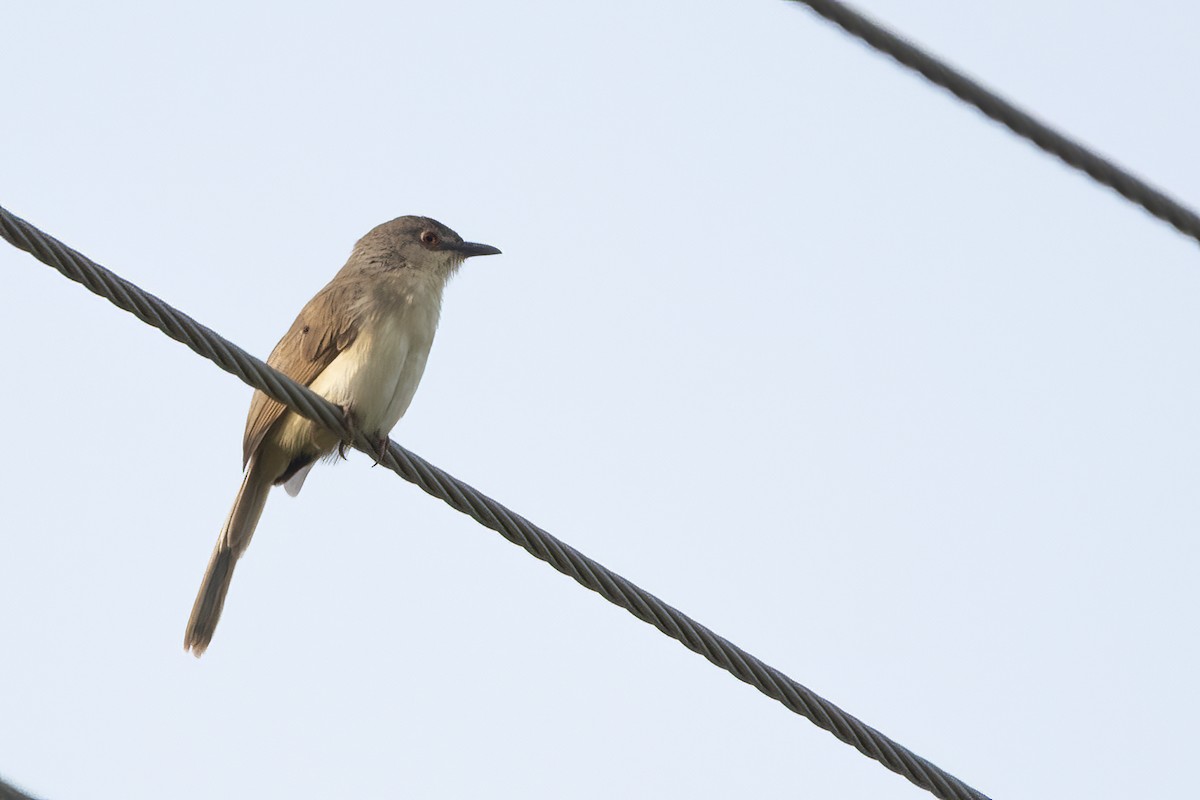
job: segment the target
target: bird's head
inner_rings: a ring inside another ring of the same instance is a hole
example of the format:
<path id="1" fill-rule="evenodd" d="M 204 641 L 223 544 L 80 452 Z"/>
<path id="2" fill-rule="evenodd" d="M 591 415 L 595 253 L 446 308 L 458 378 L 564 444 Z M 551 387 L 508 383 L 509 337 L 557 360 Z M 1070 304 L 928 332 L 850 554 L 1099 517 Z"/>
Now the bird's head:
<path id="1" fill-rule="evenodd" d="M 467 257 L 498 254 L 501 250 L 489 245 L 464 241 L 460 235 L 441 223 L 428 217 L 414 216 L 403 216 L 377 226 L 359 240 L 353 252 L 361 259 L 389 269 L 412 269 L 439 275 L 446 278 L 453 274 Z"/>

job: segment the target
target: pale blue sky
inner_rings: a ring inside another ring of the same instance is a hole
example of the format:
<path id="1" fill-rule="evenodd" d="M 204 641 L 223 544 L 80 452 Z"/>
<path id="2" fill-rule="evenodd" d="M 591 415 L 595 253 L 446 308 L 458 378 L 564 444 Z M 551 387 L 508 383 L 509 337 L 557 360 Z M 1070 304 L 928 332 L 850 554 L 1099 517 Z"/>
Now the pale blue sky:
<path id="1" fill-rule="evenodd" d="M 795 5 L 779 2 L 462 3 L 9 4 L 0 38 L 6 104 L 0 134 L 0 203 L 262 356 L 369 227 L 403 213 L 428 214 L 505 255 L 469 263 L 451 287 L 424 383 L 393 436 L 984 792 L 1000 798 L 1173 796 L 1194 781 L 1200 511 L 1200 251 L 1195 244 Z M 0 463 L 6 574 L 0 585 L 0 774 L 46 800 L 380 797 L 726 797 L 917 798 L 930 796 L 359 455 L 312 475 L 299 499 L 273 495 L 210 651 L 200 662 L 182 652 L 182 630 L 215 536 L 237 487 L 248 387 L 7 245 L 0 248 L 8 458 Z M 1176 2 L 862 2 L 857 6 L 1183 199 L 1200 204 L 1197 8 Z"/>

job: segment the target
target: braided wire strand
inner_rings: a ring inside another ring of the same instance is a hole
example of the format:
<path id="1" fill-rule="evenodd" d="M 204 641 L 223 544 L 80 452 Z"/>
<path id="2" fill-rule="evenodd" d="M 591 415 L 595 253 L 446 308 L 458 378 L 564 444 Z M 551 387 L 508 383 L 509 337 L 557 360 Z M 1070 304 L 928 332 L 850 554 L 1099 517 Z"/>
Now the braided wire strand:
<path id="1" fill-rule="evenodd" d="M 743 650 L 484 495 L 389 440 L 382 463 L 407 480 L 604 597 L 815 724 L 938 797 L 987 799 L 978 792 Z M 350 428 L 339 409 L 154 296 L 100 266 L 0 207 L 0 236 L 98 294 L 304 416 L 329 427 L 364 452 L 376 454 L 370 441 Z M 1057 131 L 971 79 L 837 0 L 790 0 L 799 3 L 934 83 L 1070 166 L 1080 171 L 1200 242 L 1200 216 L 1158 189 Z M 24 796 L 0 782 L 0 796 Z"/>
<path id="2" fill-rule="evenodd" d="M 0 778 L 0 800 L 36 800 L 31 796 L 26 794 L 16 787 L 4 781 L 3 778 Z"/>
<path id="3" fill-rule="evenodd" d="M 981 793 L 852 716 L 669 605 L 490 498 L 390 440 L 382 453 L 366 437 L 348 426 L 340 409 L 277 371 L 158 298 L 118 276 L 0 207 L 0 236 L 164 333 L 300 414 L 326 425 L 368 455 L 378 456 L 384 466 L 538 558 L 747 683 L 937 797 L 955 800 L 987 800 Z"/>
<path id="4" fill-rule="evenodd" d="M 808 6 L 811 10 L 904 66 L 917 72 L 934 84 L 943 88 L 1016 134 L 1141 207 L 1152 215 L 1168 223 L 1180 232 L 1200 242 L 1200 216 L 1178 201 L 1111 161 L 1097 154 L 940 60 L 907 41 L 838 0 L 789 0 Z"/>

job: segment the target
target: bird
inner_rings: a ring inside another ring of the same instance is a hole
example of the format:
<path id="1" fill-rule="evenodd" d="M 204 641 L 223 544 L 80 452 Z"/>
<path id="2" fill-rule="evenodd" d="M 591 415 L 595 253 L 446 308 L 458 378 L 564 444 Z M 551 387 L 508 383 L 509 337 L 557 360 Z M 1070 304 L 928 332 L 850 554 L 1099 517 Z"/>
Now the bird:
<path id="1" fill-rule="evenodd" d="M 420 381 L 439 320 L 444 287 L 467 258 L 501 253 L 491 245 L 468 242 L 441 222 L 423 216 L 402 216 L 377 226 L 357 241 L 344 267 L 305 305 L 266 363 L 343 409 L 352 428 L 382 444 L 409 406 Z M 229 589 L 235 565 L 250 543 L 271 488 L 282 484 L 289 496 L 298 494 L 310 470 L 322 458 L 335 458 L 344 446 L 339 435 L 291 410 L 257 390 L 251 401 L 243 441 L 243 481 L 217 540 L 186 627 L 184 649 L 199 658 L 209 647 Z"/>

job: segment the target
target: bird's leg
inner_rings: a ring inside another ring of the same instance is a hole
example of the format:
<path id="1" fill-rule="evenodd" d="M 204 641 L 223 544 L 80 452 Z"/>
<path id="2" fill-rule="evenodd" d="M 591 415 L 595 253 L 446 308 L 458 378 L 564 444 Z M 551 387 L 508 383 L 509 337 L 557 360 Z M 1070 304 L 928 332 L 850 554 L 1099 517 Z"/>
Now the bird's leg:
<path id="1" fill-rule="evenodd" d="M 390 437 L 384 433 L 376 433 L 375 437 L 367 435 L 373 446 L 374 466 L 378 466 L 386 456 Z M 353 408 L 347 405 L 340 406 L 351 432 L 352 437 L 357 438 L 357 434 L 361 432 L 360 425 Z M 352 446 L 352 441 L 342 440 L 338 442 L 337 453 L 345 461 L 348 447 Z"/>
<path id="2" fill-rule="evenodd" d="M 348 405 L 342 405 L 340 406 L 352 436 L 356 438 L 359 428 L 358 421 L 353 409 Z M 339 441 L 337 449 L 338 455 L 345 461 L 347 448 L 353 442 L 343 439 Z"/>
<path id="3" fill-rule="evenodd" d="M 380 433 L 374 441 L 375 449 L 373 467 L 380 465 L 387 454 L 390 440 L 387 434 Z"/>

